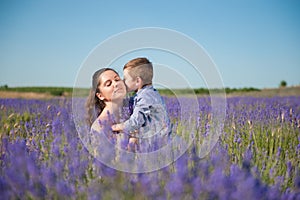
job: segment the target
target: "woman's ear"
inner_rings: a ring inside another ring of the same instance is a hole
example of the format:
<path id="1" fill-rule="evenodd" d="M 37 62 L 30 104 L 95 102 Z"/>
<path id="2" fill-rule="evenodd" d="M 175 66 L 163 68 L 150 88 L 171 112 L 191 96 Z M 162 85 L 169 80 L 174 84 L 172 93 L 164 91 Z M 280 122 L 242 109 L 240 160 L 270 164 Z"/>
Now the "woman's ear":
<path id="1" fill-rule="evenodd" d="M 104 96 L 102 96 L 100 92 L 97 92 L 96 95 L 98 98 L 99 99 L 103 101 L 105 99 Z"/>

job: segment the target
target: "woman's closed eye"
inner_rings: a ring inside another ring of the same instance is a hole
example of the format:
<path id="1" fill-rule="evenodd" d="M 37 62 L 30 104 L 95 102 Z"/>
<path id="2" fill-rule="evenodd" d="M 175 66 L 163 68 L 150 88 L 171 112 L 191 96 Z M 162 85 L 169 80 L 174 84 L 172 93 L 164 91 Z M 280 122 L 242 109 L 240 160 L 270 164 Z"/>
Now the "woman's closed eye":
<path id="1" fill-rule="evenodd" d="M 109 87 L 112 83 L 112 81 L 106 81 L 105 84 L 106 87 Z"/>

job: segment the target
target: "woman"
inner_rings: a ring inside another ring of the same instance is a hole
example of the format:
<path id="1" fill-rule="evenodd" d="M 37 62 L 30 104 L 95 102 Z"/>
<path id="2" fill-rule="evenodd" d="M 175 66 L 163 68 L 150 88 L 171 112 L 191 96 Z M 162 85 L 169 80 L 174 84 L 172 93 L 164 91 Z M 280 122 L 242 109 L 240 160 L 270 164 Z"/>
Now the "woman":
<path id="1" fill-rule="evenodd" d="M 124 82 L 120 78 L 117 72 L 110 68 L 104 68 L 95 72 L 92 78 L 92 88 L 89 95 L 88 99 L 86 103 L 87 113 L 88 114 L 87 119 L 88 124 L 91 126 L 91 130 L 99 132 L 105 128 L 103 125 L 105 124 L 111 126 L 114 121 L 114 123 L 119 122 L 120 118 L 120 110 L 123 105 L 123 100 L 126 95 L 126 88 Z"/>

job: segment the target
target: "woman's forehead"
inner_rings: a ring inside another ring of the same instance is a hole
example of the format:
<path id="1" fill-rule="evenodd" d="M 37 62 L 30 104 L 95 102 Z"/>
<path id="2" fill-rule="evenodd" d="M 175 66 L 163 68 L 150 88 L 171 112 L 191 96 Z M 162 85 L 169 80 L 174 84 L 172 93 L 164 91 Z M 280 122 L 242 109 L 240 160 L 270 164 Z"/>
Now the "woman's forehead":
<path id="1" fill-rule="evenodd" d="M 105 82 L 107 80 L 114 79 L 115 77 L 119 77 L 119 75 L 115 72 L 111 70 L 109 70 L 104 72 L 100 75 L 99 80 L 101 82 Z"/>

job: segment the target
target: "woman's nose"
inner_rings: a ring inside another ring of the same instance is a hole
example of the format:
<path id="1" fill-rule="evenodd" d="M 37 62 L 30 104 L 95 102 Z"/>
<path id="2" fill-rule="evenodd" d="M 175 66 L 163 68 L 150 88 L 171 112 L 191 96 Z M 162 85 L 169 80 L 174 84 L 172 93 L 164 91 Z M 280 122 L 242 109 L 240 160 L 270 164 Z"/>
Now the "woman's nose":
<path id="1" fill-rule="evenodd" d="M 119 81 L 114 81 L 114 87 L 118 87 L 119 83 Z"/>

